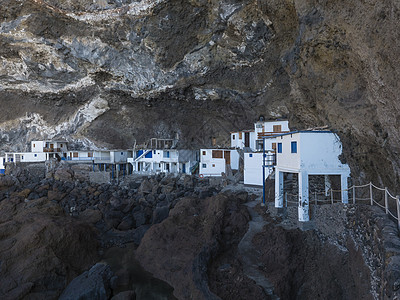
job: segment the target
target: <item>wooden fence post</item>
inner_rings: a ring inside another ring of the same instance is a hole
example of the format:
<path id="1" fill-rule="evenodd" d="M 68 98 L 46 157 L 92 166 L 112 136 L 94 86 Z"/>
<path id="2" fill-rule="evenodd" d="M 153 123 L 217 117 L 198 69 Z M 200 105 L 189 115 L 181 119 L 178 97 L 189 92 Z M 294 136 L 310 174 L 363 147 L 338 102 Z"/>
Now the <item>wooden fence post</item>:
<path id="1" fill-rule="evenodd" d="M 355 193 L 356 195 L 355 190 L 355 185 L 353 185 L 353 204 L 357 203 L 356 202 L 356 198 L 355 195 L 356 197 Z"/>
<path id="2" fill-rule="evenodd" d="M 388 213 L 389 208 L 388 205 L 388 191 L 386 186 L 385 188 L 385 211 L 387 215 Z"/>
<path id="3" fill-rule="evenodd" d="M 373 204 L 373 200 L 372 187 L 372 183 L 371 181 L 369 185 L 370 187 L 370 203 L 372 207 Z"/>
<path id="4" fill-rule="evenodd" d="M 400 198 L 397 194 L 396 199 L 397 211 L 398 227 L 400 231 Z"/>

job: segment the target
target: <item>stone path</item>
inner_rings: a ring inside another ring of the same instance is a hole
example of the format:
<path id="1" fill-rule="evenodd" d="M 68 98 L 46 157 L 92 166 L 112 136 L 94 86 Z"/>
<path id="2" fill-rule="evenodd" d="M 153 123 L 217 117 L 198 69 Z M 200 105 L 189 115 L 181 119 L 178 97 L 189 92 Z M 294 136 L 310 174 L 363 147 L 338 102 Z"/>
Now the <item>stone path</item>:
<path id="1" fill-rule="evenodd" d="M 255 200 L 245 204 L 248 208 L 249 213 L 251 217 L 248 230 L 238 245 L 238 249 L 241 260 L 243 264 L 243 270 L 245 275 L 256 282 L 257 285 L 261 286 L 264 290 L 266 294 L 272 296 L 272 299 L 279 299 L 279 297 L 273 294 L 273 286 L 267 279 L 259 269 L 261 265 L 259 262 L 259 254 L 252 244 L 253 237 L 258 233 L 262 231 L 264 226 L 267 222 L 263 220 L 262 216 L 257 213 L 254 208 L 257 204 L 261 202 L 261 196 Z M 252 189 L 247 192 L 258 194 L 261 192 L 261 189 Z"/>

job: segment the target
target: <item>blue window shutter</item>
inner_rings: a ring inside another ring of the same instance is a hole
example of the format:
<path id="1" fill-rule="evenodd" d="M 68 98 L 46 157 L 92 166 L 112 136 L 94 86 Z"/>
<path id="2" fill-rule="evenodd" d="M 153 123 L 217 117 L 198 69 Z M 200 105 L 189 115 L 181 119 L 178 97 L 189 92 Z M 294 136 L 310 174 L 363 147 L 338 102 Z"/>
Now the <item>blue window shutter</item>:
<path id="1" fill-rule="evenodd" d="M 297 153 L 297 142 L 295 141 L 293 142 L 291 142 L 291 153 Z"/>
<path id="2" fill-rule="evenodd" d="M 278 143 L 278 153 L 282 153 L 282 143 Z"/>

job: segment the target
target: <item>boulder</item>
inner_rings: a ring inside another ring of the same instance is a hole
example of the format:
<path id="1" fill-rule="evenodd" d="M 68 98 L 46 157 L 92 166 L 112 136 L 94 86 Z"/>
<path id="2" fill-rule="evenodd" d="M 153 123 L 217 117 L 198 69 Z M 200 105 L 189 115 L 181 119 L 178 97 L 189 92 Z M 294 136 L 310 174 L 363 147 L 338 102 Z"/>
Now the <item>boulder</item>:
<path id="1" fill-rule="evenodd" d="M 131 290 L 127 291 L 121 292 L 111 298 L 111 300 L 136 300 L 136 295 L 135 291 Z"/>
<path id="2" fill-rule="evenodd" d="M 54 179 L 62 181 L 72 181 L 73 179 L 73 172 L 70 170 L 64 168 L 60 168 L 56 170 L 54 174 Z"/>
<path id="3" fill-rule="evenodd" d="M 150 225 L 143 225 L 139 227 L 134 231 L 133 237 L 133 241 L 136 245 L 140 245 L 142 239 L 147 231 L 150 227 Z"/>
<path id="4" fill-rule="evenodd" d="M 131 215 L 127 215 L 129 216 L 124 217 L 120 224 L 118 225 L 117 229 L 120 230 L 125 231 L 133 228 L 134 222 L 133 217 Z"/>
<path id="5" fill-rule="evenodd" d="M 17 181 L 14 177 L 7 175 L 3 176 L 0 176 L 0 188 L 4 188 L 12 186 L 17 183 Z"/>
<path id="6" fill-rule="evenodd" d="M 79 214 L 79 218 L 83 221 L 87 222 L 88 223 L 94 224 L 98 222 L 102 219 L 102 214 L 100 210 L 94 209 L 86 209 Z"/>
<path id="7" fill-rule="evenodd" d="M 111 293 L 111 286 L 110 282 L 113 276 L 110 266 L 104 263 L 96 263 L 90 270 L 85 272 L 79 276 L 72 280 L 72 281 L 63 292 L 58 300 L 66 300 L 89 299 L 106 300 L 110 297 Z"/>
<path id="8" fill-rule="evenodd" d="M 162 207 L 158 207 L 154 210 L 153 215 L 153 224 L 157 224 L 160 223 L 167 218 L 168 218 L 169 212 L 169 208 L 168 206 L 164 206 Z"/>
<path id="9" fill-rule="evenodd" d="M 146 180 L 143 180 L 138 190 L 138 192 L 146 194 L 148 194 L 152 192 L 153 186 L 149 181 L 150 180 L 144 179 Z"/>
<path id="10" fill-rule="evenodd" d="M 136 227 L 138 227 L 145 224 L 146 222 L 146 214 L 144 210 L 142 209 L 137 211 L 136 210 L 133 214 L 133 216 L 135 223 Z"/>

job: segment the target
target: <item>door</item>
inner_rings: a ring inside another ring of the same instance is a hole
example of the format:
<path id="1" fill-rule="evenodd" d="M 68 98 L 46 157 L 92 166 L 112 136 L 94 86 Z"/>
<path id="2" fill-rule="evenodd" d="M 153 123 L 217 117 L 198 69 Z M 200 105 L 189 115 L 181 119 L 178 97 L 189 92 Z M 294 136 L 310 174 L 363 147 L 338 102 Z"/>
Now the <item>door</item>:
<path id="1" fill-rule="evenodd" d="M 186 173 L 186 165 L 184 162 L 182 165 L 182 173 Z"/>
<path id="2" fill-rule="evenodd" d="M 224 151 L 224 155 L 226 164 L 230 165 L 231 164 L 230 155 L 230 151 Z"/>
<path id="3" fill-rule="evenodd" d="M 249 132 L 245 132 L 245 147 L 250 147 L 250 134 Z"/>

